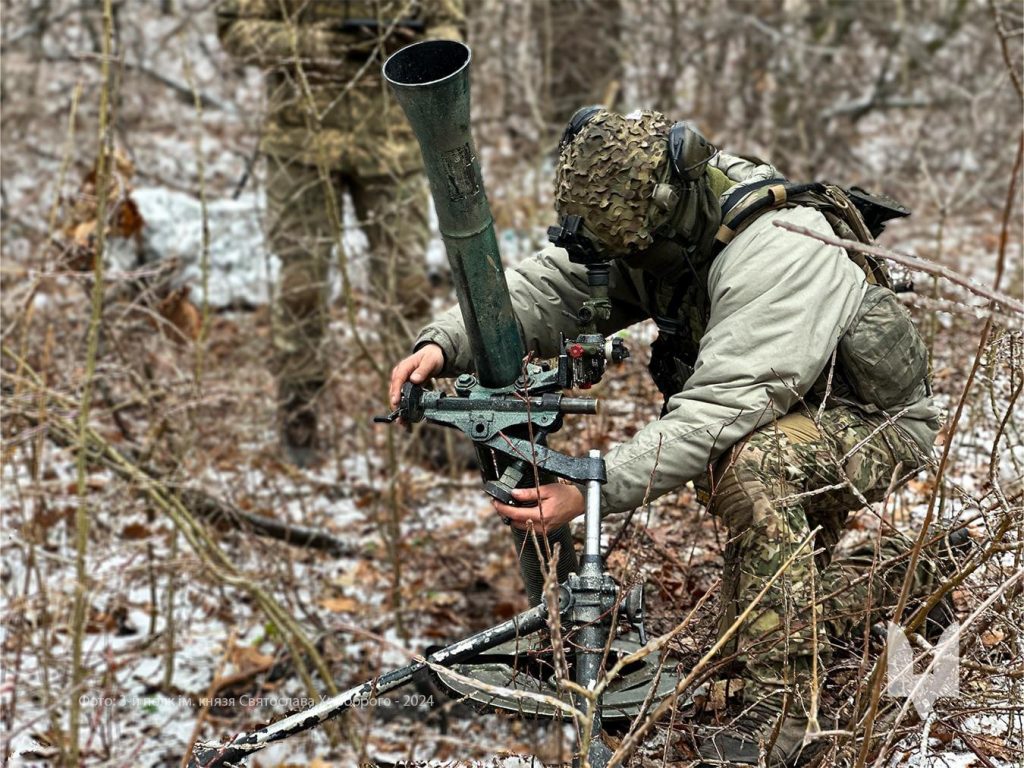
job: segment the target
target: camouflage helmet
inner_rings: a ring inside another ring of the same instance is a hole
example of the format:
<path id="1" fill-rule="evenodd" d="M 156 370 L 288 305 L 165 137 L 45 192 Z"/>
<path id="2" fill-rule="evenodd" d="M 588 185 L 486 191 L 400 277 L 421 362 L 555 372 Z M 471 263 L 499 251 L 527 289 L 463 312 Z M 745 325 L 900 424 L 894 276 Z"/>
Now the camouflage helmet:
<path id="1" fill-rule="evenodd" d="M 666 139 L 672 124 L 663 114 L 653 111 L 640 111 L 625 115 L 589 107 L 582 120 L 570 122 L 560 146 L 561 150 L 555 178 L 555 208 L 561 218 L 570 215 L 580 216 L 595 246 L 608 256 L 624 255 L 645 249 L 653 243 L 655 232 L 669 222 L 671 211 L 656 203 L 656 190 L 669 174 L 669 148 Z"/>

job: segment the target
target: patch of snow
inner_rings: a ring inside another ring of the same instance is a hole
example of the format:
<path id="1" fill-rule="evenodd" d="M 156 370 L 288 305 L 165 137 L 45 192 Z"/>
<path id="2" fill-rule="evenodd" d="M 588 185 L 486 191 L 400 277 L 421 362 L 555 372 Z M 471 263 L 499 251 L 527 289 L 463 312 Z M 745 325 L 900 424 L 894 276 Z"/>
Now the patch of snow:
<path id="1" fill-rule="evenodd" d="M 209 235 L 209 305 L 216 308 L 267 303 L 273 294 L 281 266 L 277 256 L 269 252 L 264 232 L 265 198 L 261 192 L 248 192 L 236 198 L 216 198 L 207 201 L 206 211 Z M 201 301 L 202 269 L 202 204 L 196 196 L 164 187 L 140 187 L 131 194 L 143 218 L 142 262 L 152 264 L 174 260 L 177 264 L 172 286 L 191 285 L 193 301 Z M 348 263 L 349 277 L 357 289 L 364 289 L 369 281 L 367 258 L 368 241 L 355 215 L 351 198 L 346 194 L 343 199 L 342 243 Z M 110 269 L 127 272 L 138 266 L 134 241 L 115 238 L 108 246 L 107 261 Z M 431 205 L 430 224 L 433 234 L 424 257 L 431 273 L 445 273 L 448 269 L 444 246 L 437 232 L 437 219 Z M 331 300 L 338 298 L 343 291 L 336 247 L 332 253 L 328 282 Z M 504 233 L 503 241 L 514 251 L 514 235 Z"/>
<path id="2" fill-rule="evenodd" d="M 207 201 L 207 217 L 209 236 L 209 304 L 214 307 L 266 303 L 279 270 L 279 259 L 267 253 L 259 219 L 262 202 L 255 194 L 247 194 L 235 199 L 218 199 Z M 143 233 L 143 259 L 146 264 L 175 258 L 180 264 L 172 282 L 176 286 L 187 284 L 193 287 L 192 300 L 201 301 L 202 268 L 202 206 L 198 199 L 185 193 L 158 187 L 136 189 L 132 195 L 145 222 Z"/>

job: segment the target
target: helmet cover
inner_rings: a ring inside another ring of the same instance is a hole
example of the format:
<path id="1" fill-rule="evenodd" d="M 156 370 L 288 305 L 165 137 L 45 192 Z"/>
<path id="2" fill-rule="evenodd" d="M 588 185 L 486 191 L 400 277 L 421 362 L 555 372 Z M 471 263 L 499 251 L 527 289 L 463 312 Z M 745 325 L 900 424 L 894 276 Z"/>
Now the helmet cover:
<path id="1" fill-rule="evenodd" d="M 593 237 L 595 247 L 609 257 L 620 257 L 648 248 L 654 241 L 653 233 L 669 221 L 670 213 L 654 203 L 655 188 L 668 174 L 669 151 L 666 137 L 672 123 L 662 114 L 654 111 L 638 111 L 625 116 L 603 110 L 591 118 L 561 150 L 555 181 L 555 206 L 559 216 L 580 215 L 587 232 Z"/>

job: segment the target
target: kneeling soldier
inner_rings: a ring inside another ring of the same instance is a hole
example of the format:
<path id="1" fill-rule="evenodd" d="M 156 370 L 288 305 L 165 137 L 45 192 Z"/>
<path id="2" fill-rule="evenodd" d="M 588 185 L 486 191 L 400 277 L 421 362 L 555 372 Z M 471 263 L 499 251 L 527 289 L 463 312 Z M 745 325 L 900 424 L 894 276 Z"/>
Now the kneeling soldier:
<path id="1" fill-rule="evenodd" d="M 778 221 L 823 233 L 870 237 L 865 223 L 841 189 L 823 185 L 790 185 L 771 166 L 720 153 L 687 123 L 670 124 L 661 114 L 646 111 L 625 116 L 587 107 L 575 115 L 562 142 L 555 192 L 557 212 L 591 254 L 611 260 L 611 316 L 598 330 L 606 335 L 653 317 L 660 333 L 652 349 L 651 373 L 665 397 L 662 415 L 606 454 L 608 480 L 601 499 L 606 513 L 622 512 L 697 480 L 709 491 L 709 508 L 729 526 L 720 628 L 727 630 L 791 557 L 793 562 L 771 585 L 734 636 L 746 711 L 731 728 L 704 740 L 700 755 L 713 763 L 757 764 L 760 750 L 769 745 L 768 765 L 783 765 L 800 755 L 811 711 L 812 665 L 825 669 L 835 643 L 898 592 L 903 576 L 898 566 L 860 583 L 831 555 L 851 511 L 880 500 L 926 465 L 939 425 L 939 413 L 930 396 L 924 347 L 910 320 L 889 289 L 885 266 L 773 225 Z M 578 310 L 588 296 L 585 269 L 560 248 L 550 247 L 506 273 L 513 304 L 528 349 L 545 358 L 557 355 L 560 336 L 575 333 Z M 457 375 L 473 365 L 457 307 L 421 331 L 411 356 L 397 365 L 392 376 L 392 400 L 403 382 Z M 517 500 L 534 507 L 494 505 L 516 528 L 556 532 L 584 511 L 584 497 L 574 485 L 553 484 L 517 491 Z M 814 600 L 854 581 L 837 614 Z M 919 589 L 930 576 L 926 565 L 915 576 Z"/>

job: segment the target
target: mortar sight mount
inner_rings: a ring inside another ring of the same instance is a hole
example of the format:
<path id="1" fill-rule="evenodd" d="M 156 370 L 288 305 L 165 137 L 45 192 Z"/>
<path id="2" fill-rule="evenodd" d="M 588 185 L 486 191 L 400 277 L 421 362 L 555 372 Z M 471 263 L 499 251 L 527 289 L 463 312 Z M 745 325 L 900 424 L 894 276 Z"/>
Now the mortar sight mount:
<path id="1" fill-rule="evenodd" d="M 564 343 L 557 368 L 551 369 L 544 365 L 528 364 L 513 384 L 503 387 L 486 387 L 472 374 L 462 374 L 454 381 L 455 396 L 428 390 L 408 382 L 403 385 L 399 407 L 387 416 L 376 417 L 375 421 L 388 423 L 400 420 L 409 423 L 425 421 L 460 431 L 472 440 L 482 458 L 481 465 L 485 493 L 505 503 L 514 503 L 511 490 L 535 483 L 534 467 L 547 479 L 560 478 L 574 482 L 605 481 L 604 463 L 598 458 L 568 456 L 546 447 L 547 436 L 561 428 L 565 414 L 597 414 L 599 402 L 592 398 L 563 396 L 564 381 L 573 375 L 573 365 L 584 356 L 573 352 L 580 342 Z"/>
<path id="2" fill-rule="evenodd" d="M 407 382 L 403 387 L 399 407 L 389 415 L 376 417 L 374 421 L 415 423 L 423 420 L 460 431 L 474 441 L 483 457 L 484 492 L 504 503 L 514 503 L 511 490 L 534 482 L 533 465 L 548 478 L 556 477 L 576 482 L 605 481 L 603 461 L 572 457 L 547 449 L 546 436 L 562 428 L 564 414 L 597 414 L 599 404 L 592 398 L 563 396 L 563 390 L 588 390 L 603 379 L 608 363 L 619 364 L 630 356 L 621 337 L 607 338 L 599 332 L 599 325 L 610 318 L 611 310 L 608 292 L 611 264 L 595 251 L 581 232 L 582 222 L 579 216 L 566 216 L 560 225 L 547 230 L 550 242 L 567 250 L 571 262 L 586 265 L 589 295 L 577 312 L 579 334 L 574 338 L 561 337 L 556 365 L 527 363 L 511 385 L 485 387 L 474 374 L 461 374 L 454 383 L 454 397 Z"/>

